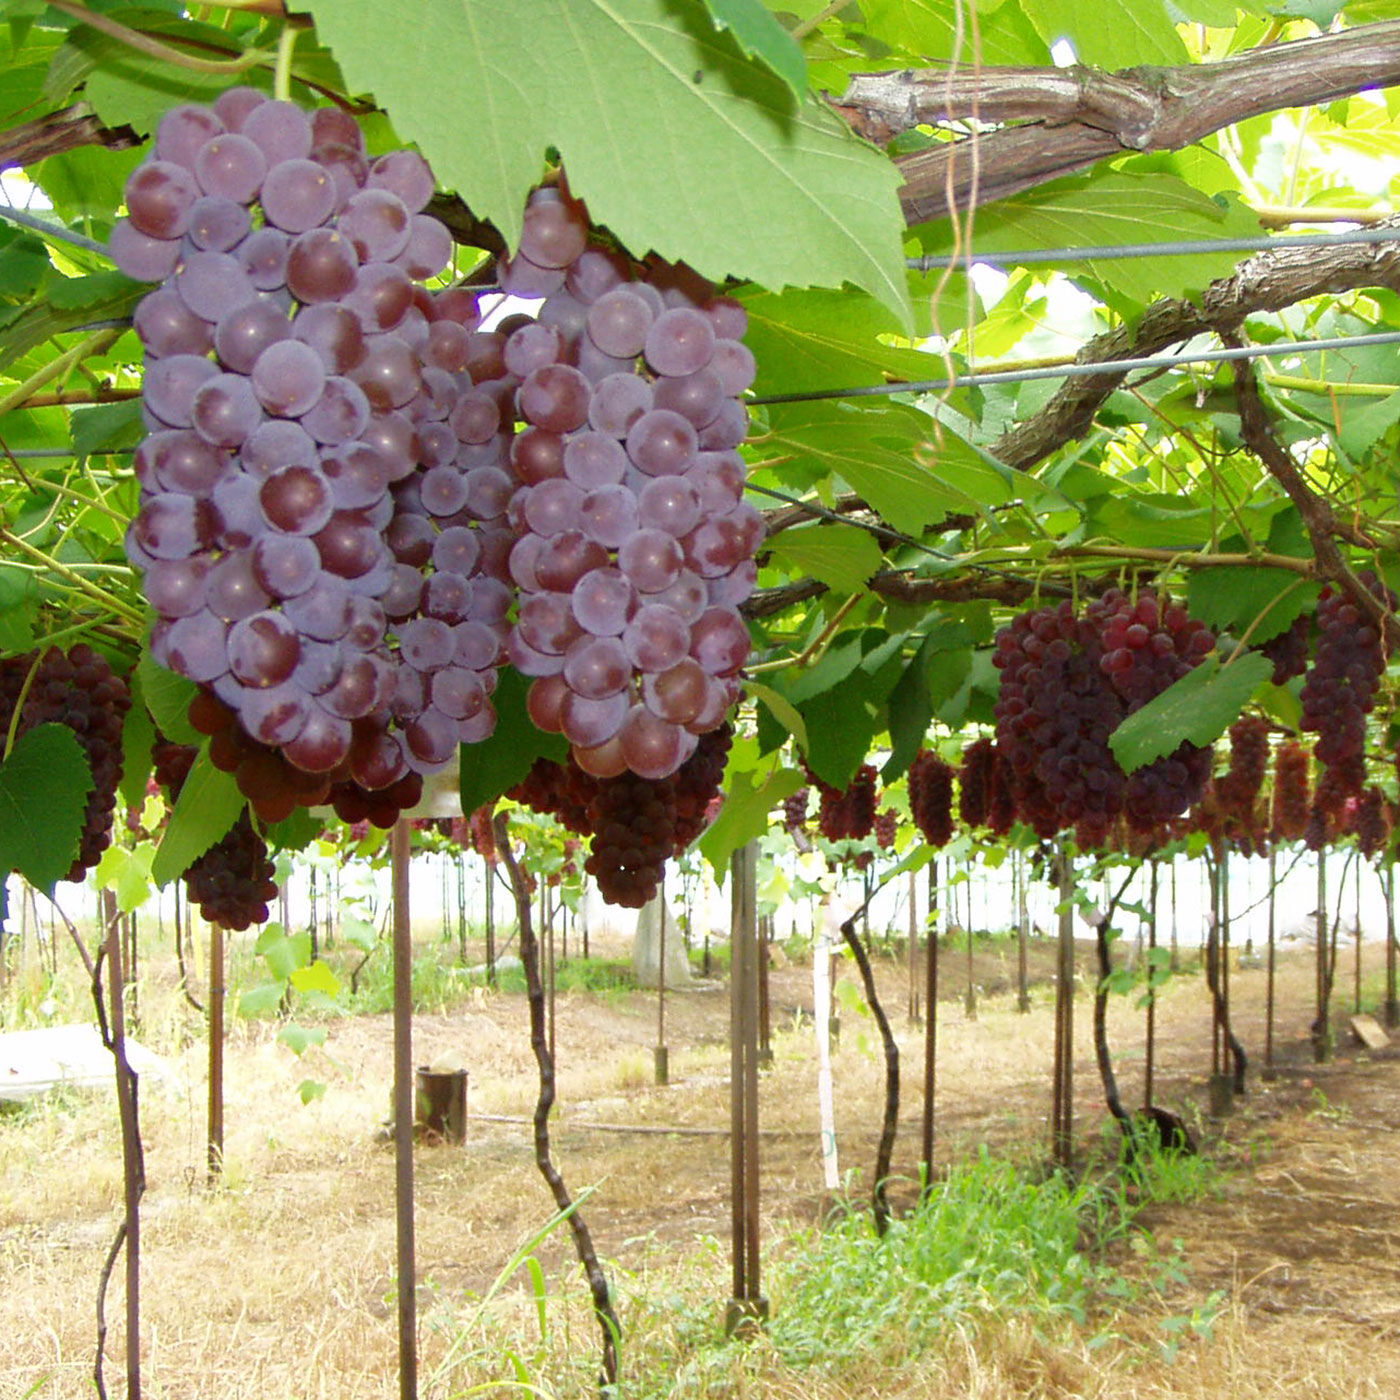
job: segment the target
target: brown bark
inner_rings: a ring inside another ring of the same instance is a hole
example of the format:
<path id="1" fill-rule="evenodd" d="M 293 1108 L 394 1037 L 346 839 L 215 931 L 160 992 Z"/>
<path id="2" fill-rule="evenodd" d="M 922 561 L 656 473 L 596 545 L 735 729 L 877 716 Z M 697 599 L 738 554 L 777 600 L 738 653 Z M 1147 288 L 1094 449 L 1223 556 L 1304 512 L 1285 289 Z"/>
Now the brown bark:
<path id="1" fill-rule="evenodd" d="M 854 75 L 837 107 L 856 129 L 880 141 L 916 125 L 968 119 L 1010 125 L 976 136 L 976 174 L 971 137 L 901 156 L 897 162 L 906 180 L 900 199 L 909 224 L 938 218 L 969 205 L 975 191 L 976 202 L 989 203 L 1128 151 L 1178 150 L 1236 122 L 1268 112 L 1326 102 L 1366 89 L 1400 84 L 1400 21 L 1388 21 L 1262 48 L 1216 63 L 1134 68 L 1111 74 L 1085 68 L 991 68 L 956 70 L 922 69 Z"/>
<path id="2" fill-rule="evenodd" d="M 68 107 L 0 133 L 0 170 L 29 165 L 48 157 L 89 145 L 102 145 L 114 149 L 125 149 L 139 144 L 138 138 L 129 127 L 109 128 L 103 126 L 95 115 L 80 105 Z"/>

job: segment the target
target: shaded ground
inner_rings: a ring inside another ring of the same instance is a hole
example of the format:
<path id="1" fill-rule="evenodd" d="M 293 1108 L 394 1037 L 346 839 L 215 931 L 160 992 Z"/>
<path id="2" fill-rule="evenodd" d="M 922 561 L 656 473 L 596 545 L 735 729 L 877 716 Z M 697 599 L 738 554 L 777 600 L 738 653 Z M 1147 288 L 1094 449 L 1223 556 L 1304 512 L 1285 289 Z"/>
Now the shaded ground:
<path id="1" fill-rule="evenodd" d="M 180 1088 L 150 1091 L 143 1104 L 150 1186 L 144 1210 L 144 1357 L 151 1396 L 376 1397 L 394 1393 L 392 1155 L 380 1131 L 389 1101 L 389 1020 L 383 1015 L 330 1023 L 327 1044 L 297 1061 L 266 1023 L 235 1023 L 228 1043 L 226 1181 L 211 1194 L 203 1185 L 204 1047 L 172 995 L 145 999 L 153 1033 L 185 1036 Z M 1228 1120 L 1205 1119 L 1210 1013 L 1199 977 L 1186 975 L 1169 990 L 1160 1009 L 1156 1100 L 1183 1113 L 1229 1170 L 1221 1197 L 1189 1210 L 1159 1210 L 1148 1220 L 1165 1252 L 1179 1238 L 1190 1273 L 1178 1292 L 1187 1310 L 1218 1288 L 1230 1297 L 1210 1341 L 1197 1341 L 1173 1364 L 1099 1373 L 1068 1362 L 984 1395 L 1390 1395 L 1400 1380 L 1400 1256 L 1396 1255 L 1400 1065 L 1389 1050 L 1365 1056 L 1348 1044 L 1332 1065 L 1310 1062 L 1311 962 L 1295 957 L 1281 971 L 1276 1080 L 1258 1079 Z M 697 1278 L 713 1277 L 716 1317 L 727 1293 L 729 1205 L 727 989 L 718 982 L 667 998 L 671 1084 L 653 1084 L 656 996 L 634 992 L 563 995 L 556 1004 L 561 1104 L 553 1135 L 557 1158 L 573 1188 L 594 1187 L 586 1214 L 625 1299 L 683 1255 Z M 95 1281 L 118 1214 L 121 1155 L 110 1097 L 69 1094 L 0 1120 L 0 1398 L 83 1394 L 91 1368 Z M 536 1092 L 522 996 L 477 992 L 459 1012 L 417 1019 L 414 1051 L 420 1064 L 454 1053 L 471 1069 L 469 1141 L 464 1148 L 422 1148 L 417 1159 L 418 1239 L 426 1358 L 442 1352 L 434 1321 L 457 1300 L 486 1289 L 518 1243 L 548 1217 L 552 1204 L 533 1166 L 527 1117 Z M 1024 1148 L 1045 1139 L 1053 1017 L 1048 988 L 1037 986 L 1029 1014 L 1016 1012 L 1014 944 L 976 945 L 977 1019 L 966 1016 L 964 949 L 945 951 L 939 1023 L 938 1162 L 985 1144 Z M 819 1167 L 810 967 L 784 967 L 771 977 L 774 1062 L 761 1087 L 763 1209 L 770 1243 L 784 1220 L 818 1220 L 826 1205 Z M 846 1012 L 835 1062 L 840 1165 L 868 1177 L 878 1136 L 884 1074 L 871 1022 Z M 908 969 L 890 960 L 879 965 L 882 993 L 901 1043 L 906 1077 L 894 1171 L 913 1174 L 919 1134 L 922 1031 L 907 1018 Z M 1141 1098 L 1143 1016 L 1119 997 L 1109 1027 L 1125 1100 Z M 1083 993 L 1076 1011 L 1077 1129 L 1092 1143 L 1103 1119 Z M 1263 973 L 1240 969 L 1233 980 L 1238 1028 L 1256 1058 L 1263 1043 Z M 573 1262 L 565 1240 L 540 1250 L 557 1288 Z M 120 1298 L 114 1289 L 111 1382 L 120 1394 Z M 328 1085 L 324 1097 L 303 1108 L 295 1089 L 309 1075 Z M 1051 946 L 1035 943 L 1035 968 L 1049 965 Z M 1381 950 L 1367 950 L 1373 995 Z"/>

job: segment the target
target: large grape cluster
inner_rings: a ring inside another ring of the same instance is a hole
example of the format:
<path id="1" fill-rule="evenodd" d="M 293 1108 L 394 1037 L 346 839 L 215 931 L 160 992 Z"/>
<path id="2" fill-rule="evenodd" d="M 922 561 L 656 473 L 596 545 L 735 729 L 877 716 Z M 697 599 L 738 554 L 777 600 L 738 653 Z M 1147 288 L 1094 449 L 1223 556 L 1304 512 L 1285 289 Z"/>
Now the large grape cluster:
<path id="1" fill-rule="evenodd" d="M 997 753 L 995 740 L 984 736 L 972 741 L 963 751 L 960 770 L 959 817 L 965 828 L 974 829 L 987 826 Z"/>
<path id="2" fill-rule="evenodd" d="M 224 738 L 215 752 L 263 817 L 274 821 L 296 805 L 332 801 L 346 820 L 387 820 L 418 795 L 416 776 L 436 770 L 495 724 L 490 698 L 505 636 L 509 425 L 493 407 L 512 393 L 500 380 L 498 338 L 479 334 L 475 297 L 457 290 L 429 293 L 418 280 L 441 273 L 452 253 L 447 229 L 422 211 L 434 191 L 433 175 L 419 155 L 399 150 L 370 161 L 357 123 L 335 108 L 308 112 L 246 89 L 231 89 L 211 107 L 177 106 L 161 120 L 152 157 L 132 174 L 125 190 L 129 216 L 113 231 L 112 256 L 129 275 L 163 283 L 141 301 L 134 319 L 147 356 L 142 402 L 149 434 L 134 459 L 143 499 L 127 543 L 157 617 L 151 654 L 216 697 L 201 727 Z M 491 432 L 480 430 L 482 398 L 492 403 Z"/>
<path id="3" fill-rule="evenodd" d="M 1384 849 L 1390 837 L 1390 821 L 1385 794 L 1379 786 L 1371 785 L 1365 789 L 1357 802 L 1352 819 L 1352 829 L 1356 836 L 1359 850 L 1365 858 L 1372 859 Z"/>
<path id="4" fill-rule="evenodd" d="M 1309 785 L 1309 757 L 1306 748 L 1296 740 L 1284 740 L 1275 753 L 1271 816 L 1271 834 L 1275 840 L 1297 840 L 1302 838 L 1308 823 L 1310 806 Z"/>
<path id="5" fill-rule="evenodd" d="M 953 768 L 932 751 L 921 750 L 911 764 L 908 776 L 908 787 L 911 815 L 925 842 L 936 849 L 943 847 L 951 840 L 953 832 L 952 808 Z"/>
<path id="6" fill-rule="evenodd" d="M 95 867 L 109 844 L 116 794 L 122 775 L 122 728 L 131 700 L 128 684 L 114 673 L 106 659 L 84 643 L 65 651 L 55 648 L 0 659 L 0 751 L 11 730 L 18 736 L 44 723 L 59 723 L 71 729 L 85 753 L 94 780 L 84 809 L 84 824 L 76 857 L 64 879 L 81 880 L 86 871 Z M 14 712 L 24 697 L 17 725 Z"/>
<path id="7" fill-rule="evenodd" d="M 1195 666 L 1214 646 L 1214 635 L 1168 599 L 1144 595 L 1135 601 L 1113 588 L 1077 616 L 1071 603 L 1024 612 L 998 633 L 993 663 L 1002 671 L 996 711 L 997 743 L 1009 762 L 1019 814 L 1043 837 L 1074 827 L 1088 844 L 1101 845 L 1120 812 L 1136 827 L 1149 828 L 1185 809 L 1199 798 L 1209 774 L 1209 752 L 1184 743 L 1171 754 L 1125 777 L 1107 743 L 1119 723 Z"/>
<path id="8" fill-rule="evenodd" d="M 819 793 L 818 825 L 822 835 L 827 841 L 864 840 L 872 834 L 878 805 L 877 774 L 873 765 L 866 764 L 861 766 L 846 789 L 837 789 L 814 777 L 813 781 Z"/>
<path id="9" fill-rule="evenodd" d="M 278 894 L 274 868 L 263 837 L 255 828 L 247 810 L 242 811 L 230 831 L 194 861 L 182 875 L 189 898 L 199 905 L 204 919 L 236 931 L 267 922 L 270 904 Z M 156 781 L 175 799 L 183 786 L 198 752 L 194 747 L 161 740 L 153 746 L 152 755 Z"/>
<path id="10" fill-rule="evenodd" d="M 520 533 L 509 560 L 520 603 L 508 643 L 510 661 L 532 680 L 528 706 L 537 726 L 566 736 L 579 765 L 598 776 L 666 777 L 695 751 L 698 735 L 717 729 L 734 700 L 751 641 L 737 607 L 754 588 L 754 554 L 765 533 L 762 516 L 742 498 L 746 468 L 735 450 L 748 431 L 741 395 L 754 377 L 754 359 L 741 341 L 747 322 L 743 308 L 684 270 L 658 263 L 641 268 L 590 241 L 584 207 L 556 189 L 541 189 L 530 198 L 519 254 L 502 269 L 505 289 L 545 298 L 537 321 L 515 329 L 503 352 L 508 372 L 519 379 L 517 398 L 524 429 L 512 442 L 511 460 L 519 486 L 510 502 L 510 520 Z"/>
<path id="11" fill-rule="evenodd" d="M 1385 668 L 1385 650 L 1380 630 L 1347 595 L 1329 586 L 1323 590 L 1316 611 L 1319 634 L 1314 661 L 1302 686 L 1303 730 L 1319 734 L 1313 752 L 1324 770 L 1315 795 L 1315 805 L 1335 820 L 1347 798 L 1359 796 L 1365 784 L 1364 748 L 1367 716 L 1373 707 L 1380 680 Z M 1360 582 L 1389 608 L 1396 606 L 1395 596 L 1370 570 L 1359 575 Z"/>

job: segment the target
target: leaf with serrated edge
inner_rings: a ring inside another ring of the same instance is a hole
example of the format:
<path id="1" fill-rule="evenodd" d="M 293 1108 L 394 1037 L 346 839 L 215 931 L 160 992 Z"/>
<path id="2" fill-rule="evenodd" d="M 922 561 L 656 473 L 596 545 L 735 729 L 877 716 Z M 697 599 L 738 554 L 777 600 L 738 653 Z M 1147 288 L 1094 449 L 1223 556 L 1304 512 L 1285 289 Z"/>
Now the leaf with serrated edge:
<path id="1" fill-rule="evenodd" d="M 852 593 L 863 590 L 868 580 L 881 566 L 883 556 L 879 546 L 869 533 L 853 525 L 815 524 L 786 530 L 771 539 L 770 547 L 775 557 L 801 573 L 809 574 L 836 591 Z"/>
<path id="2" fill-rule="evenodd" d="M 503 668 L 492 700 L 498 716 L 497 728 L 485 742 L 461 746 L 459 762 L 459 791 L 462 810 L 468 814 L 495 800 L 523 779 L 538 756 L 562 763 L 568 755 L 568 743 L 561 736 L 540 731 L 530 719 L 526 706 L 526 692 L 529 682 L 512 668 Z"/>
<path id="3" fill-rule="evenodd" d="M 419 0 L 412 24 L 432 36 L 434 82 L 424 83 L 420 49 L 405 43 L 402 9 L 378 0 L 309 0 L 319 33 L 335 54 L 353 90 L 373 92 L 403 138 L 417 142 L 442 183 L 459 191 L 476 213 L 494 223 L 512 247 L 518 243 L 526 193 L 539 179 L 546 147 L 560 151 L 573 191 L 587 201 L 591 215 L 637 255 L 652 250 L 717 280 L 734 275 L 771 287 L 851 284 L 868 290 L 910 323 L 896 168 L 813 96 L 797 104 L 780 77 L 745 59 L 730 35 L 715 32 L 700 0 L 539 0 L 529 5 L 504 5 L 495 0 Z M 781 237 L 753 237 L 755 228 L 781 231 Z"/>
<path id="4" fill-rule="evenodd" d="M 770 687 L 751 680 L 746 683 L 745 688 L 750 697 L 766 707 L 787 733 L 793 736 L 799 747 L 805 749 L 807 745 L 806 727 L 800 713 L 788 699 Z"/>
<path id="5" fill-rule="evenodd" d="M 30 884 L 48 893 L 65 876 L 78 852 L 87 798 L 94 784 L 88 760 L 74 733 L 63 724 L 42 724 L 20 736 L 0 768 L 0 877 L 17 870 Z"/>
<path id="6" fill-rule="evenodd" d="M 200 744 L 204 738 L 189 724 L 187 708 L 199 689 L 194 683 L 161 666 L 144 651 L 136 666 L 141 692 L 151 716 L 162 735 L 173 742 L 190 745 Z"/>
<path id="7" fill-rule="evenodd" d="M 189 866 L 226 835 L 247 805 L 233 776 L 214 767 L 205 748 L 201 750 L 184 783 L 152 865 L 152 878 L 162 887 L 183 874 Z"/>
<path id="8" fill-rule="evenodd" d="M 774 807 L 804 785 L 804 775 L 796 769 L 782 768 L 768 774 L 755 787 L 755 772 L 743 771 L 733 773 L 720 814 L 698 841 L 698 849 L 721 879 L 726 872 L 733 853 L 750 840 L 759 838 L 767 830 L 769 813 Z"/>
<path id="9" fill-rule="evenodd" d="M 1109 738 L 1110 748 L 1126 774 L 1172 752 L 1184 741 L 1202 747 L 1212 744 L 1237 717 L 1258 686 L 1272 675 L 1272 663 L 1261 654 L 1245 652 L 1224 667 L 1217 657 L 1211 656 L 1124 721 Z"/>
<path id="10" fill-rule="evenodd" d="M 804 95 L 807 79 L 806 62 L 799 44 L 760 0 L 704 0 L 716 28 L 729 30 L 745 54 L 759 59 L 783 79 L 796 96 Z"/>

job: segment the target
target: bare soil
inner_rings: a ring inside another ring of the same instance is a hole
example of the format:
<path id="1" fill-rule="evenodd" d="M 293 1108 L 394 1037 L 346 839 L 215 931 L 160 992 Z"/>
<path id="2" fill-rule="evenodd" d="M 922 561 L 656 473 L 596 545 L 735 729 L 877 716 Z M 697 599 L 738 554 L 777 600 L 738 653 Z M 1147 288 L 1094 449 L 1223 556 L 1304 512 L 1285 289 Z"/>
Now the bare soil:
<path id="1" fill-rule="evenodd" d="M 144 992 L 149 1041 L 174 1053 L 177 1083 L 145 1086 L 142 1105 L 149 1187 L 143 1207 L 143 1357 L 151 1397 L 376 1397 L 396 1394 L 392 1151 L 385 1138 L 392 1061 L 387 1015 L 327 1021 L 328 1041 L 298 1061 L 267 1022 L 233 1024 L 227 1050 L 225 1177 L 211 1189 L 204 1178 L 205 1049 L 199 1023 L 167 986 Z M 1331 1064 L 1311 1059 L 1312 957 L 1304 950 L 1281 961 L 1273 1078 L 1263 1078 L 1264 973 L 1241 967 L 1232 976 L 1235 1024 L 1252 1057 L 1248 1092 L 1225 1118 L 1207 1117 L 1211 1019 L 1200 976 L 1187 974 L 1170 986 L 1158 1011 L 1156 1101 L 1183 1114 L 1225 1172 L 1219 1197 L 1189 1208 L 1155 1208 L 1146 1221 L 1164 1250 L 1180 1239 L 1188 1272 L 1174 1304 L 1187 1312 L 1216 1289 L 1229 1296 L 1219 1321 L 1168 1364 L 1141 1353 L 1036 1355 L 1033 1364 L 967 1374 L 962 1393 L 983 1395 L 1392 1396 L 1400 1382 L 1400 1176 L 1400 1068 L 1395 1051 L 1362 1052 L 1345 1031 Z M 728 992 L 718 979 L 666 998 L 670 1084 L 655 1084 L 656 994 L 628 991 L 560 996 L 556 1004 L 560 1102 L 552 1130 L 555 1155 L 573 1190 L 592 1188 L 584 1211 L 625 1304 L 677 1271 L 706 1289 L 717 1327 L 729 1289 Z M 0 1400 L 91 1393 L 96 1281 L 121 1209 L 120 1144 L 112 1096 L 67 1093 L 0 1117 Z M 414 1029 L 418 1063 L 456 1057 L 470 1070 L 469 1139 L 463 1147 L 421 1145 L 416 1156 L 417 1236 L 425 1369 L 450 1342 L 438 1325 L 490 1287 L 518 1244 L 549 1218 L 553 1204 L 534 1166 L 529 1120 L 537 1088 L 523 996 L 478 990 L 450 1015 L 420 1015 Z M 1034 939 L 1032 1008 L 1017 1011 L 1014 943 L 978 942 L 974 948 L 975 1018 L 968 1013 L 966 948 L 945 949 L 938 1019 L 937 1158 L 940 1165 L 977 1149 L 1033 1149 L 1046 1139 L 1053 1021 L 1050 943 Z M 766 1246 L 828 1209 L 820 1168 L 810 966 L 779 967 L 770 976 L 773 1064 L 763 1074 L 761 1175 Z M 835 1062 L 839 1158 L 865 1193 L 879 1134 L 884 1070 L 872 1021 L 845 1011 Z M 895 1171 L 912 1179 L 918 1153 L 923 1027 L 909 1019 L 909 970 L 891 958 L 877 964 L 882 995 L 900 1042 L 904 1080 Z M 1104 1115 L 1090 1037 L 1091 949 L 1083 946 L 1076 1021 L 1076 1127 L 1088 1146 L 1101 1137 Z M 1145 1019 L 1128 998 L 1115 998 L 1108 1027 L 1125 1100 L 1141 1101 Z M 552 1290 L 584 1296 L 566 1234 L 538 1248 Z M 120 1268 L 109 1297 L 108 1391 L 123 1393 Z M 324 1096 L 303 1107 L 295 1090 L 308 1076 L 327 1084 Z M 1377 994 L 1383 949 L 1367 946 L 1367 988 Z M 925 1394 L 892 1375 L 881 1395 Z M 570 1344 L 594 1348 L 591 1329 Z"/>

